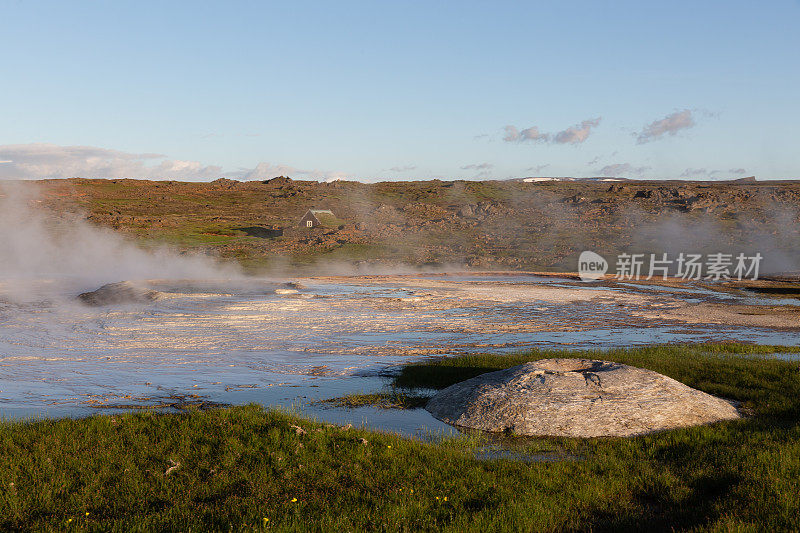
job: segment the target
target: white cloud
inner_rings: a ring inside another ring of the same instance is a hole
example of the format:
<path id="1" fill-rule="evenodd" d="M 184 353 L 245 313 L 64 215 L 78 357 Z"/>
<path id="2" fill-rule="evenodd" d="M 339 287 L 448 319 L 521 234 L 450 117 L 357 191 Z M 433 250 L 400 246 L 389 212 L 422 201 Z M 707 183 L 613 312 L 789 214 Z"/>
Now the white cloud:
<path id="1" fill-rule="evenodd" d="M 151 178 L 155 177 L 183 179 L 212 179 L 220 176 L 223 168 L 216 166 L 204 166 L 197 162 L 165 159 L 165 155 L 152 153 L 130 153 L 116 150 L 87 146 L 62 146 L 53 144 L 37 143 L 32 144 L 0 146 L 0 158 L 10 162 L 0 167 L 0 178 L 13 179 L 31 179 L 77 177 Z"/>
<path id="2" fill-rule="evenodd" d="M 585 120 L 578 125 L 573 126 L 555 134 L 554 143 L 563 144 L 567 143 L 572 144 L 576 144 L 584 142 L 591 133 L 591 129 L 598 126 L 600 122 L 600 118 L 599 117 L 595 119 Z"/>
<path id="3" fill-rule="evenodd" d="M 668 115 L 662 119 L 657 120 L 645 126 L 641 132 L 637 135 L 637 142 L 641 144 L 660 139 L 667 135 L 674 136 L 681 130 L 693 127 L 695 123 L 690 110 L 686 109 Z"/>
<path id="4" fill-rule="evenodd" d="M 533 172 L 537 173 L 546 168 L 550 166 L 549 164 L 544 164 L 540 165 L 534 166 L 524 169 L 525 172 Z"/>
<path id="5" fill-rule="evenodd" d="M 528 141 L 549 143 L 554 144 L 579 144 L 584 142 L 588 138 L 591 133 L 592 129 L 599 125 L 601 118 L 598 118 L 585 120 L 578 124 L 555 133 L 542 133 L 537 126 L 533 126 L 520 130 L 516 126 L 508 125 L 504 127 L 505 134 L 503 140 L 507 142 L 513 142 L 520 143 Z"/>
<path id="6" fill-rule="evenodd" d="M 460 167 L 463 170 L 487 170 L 492 169 L 494 165 L 490 163 L 486 162 L 486 163 L 475 164 L 471 164 Z"/>
<path id="7" fill-rule="evenodd" d="M 618 163 L 604 166 L 603 168 L 598 171 L 601 176 L 615 177 L 626 176 L 640 176 L 652 167 L 646 166 L 636 167 L 628 163 Z"/>
<path id="8" fill-rule="evenodd" d="M 705 176 L 709 175 L 708 169 L 704 168 L 686 168 L 680 175 L 680 177 L 688 177 Z"/>
<path id="9" fill-rule="evenodd" d="M 470 164 L 460 167 L 463 170 L 471 170 L 476 172 L 470 179 L 475 179 L 490 178 L 492 175 L 492 169 L 494 166 L 492 163 L 485 162 L 481 163 Z"/>
<path id="10" fill-rule="evenodd" d="M 399 173 L 411 171 L 418 169 L 416 165 L 401 165 L 403 166 L 397 166 L 387 169 L 384 170 L 387 171 Z"/>
<path id="11" fill-rule="evenodd" d="M 511 125 L 504 126 L 505 134 L 503 140 L 507 142 L 541 141 L 548 142 L 550 139 L 550 135 L 539 131 L 538 127 L 535 126 L 521 130 Z"/>
<path id="12" fill-rule="evenodd" d="M 173 179 L 202 181 L 225 177 L 244 179 L 266 179 L 281 175 L 302 179 L 332 181 L 349 177 L 346 173 L 320 170 L 304 170 L 291 166 L 260 163 L 255 168 L 226 171 L 220 166 L 203 164 L 196 161 L 168 159 L 163 154 L 147 153 L 132 153 L 90 146 L 64 146 L 52 144 L 37 143 L 18 145 L 0 145 L 0 179 L 37 179 L 74 177 L 105 178 Z"/>

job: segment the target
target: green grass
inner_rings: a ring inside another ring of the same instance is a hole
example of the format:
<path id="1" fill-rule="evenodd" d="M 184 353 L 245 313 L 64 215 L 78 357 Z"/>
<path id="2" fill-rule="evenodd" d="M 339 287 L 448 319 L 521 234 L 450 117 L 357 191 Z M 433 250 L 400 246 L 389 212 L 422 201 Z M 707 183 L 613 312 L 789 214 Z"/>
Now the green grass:
<path id="1" fill-rule="evenodd" d="M 209 530 L 413 531 L 424 530 L 475 531 L 664 530 L 767 531 L 800 529 L 800 374 L 797 364 L 770 359 L 771 348 L 753 348 L 737 345 L 653 347 L 606 352 L 603 357 L 661 371 L 701 389 L 745 402 L 755 415 L 741 420 L 626 439 L 511 438 L 517 452 L 534 454 L 545 451 L 576 458 L 553 462 L 487 461 L 475 459 L 475 449 L 487 440 L 481 435 L 424 443 L 393 435 L 327 426 L 287 414 L 249 406 L 173 415 L 149 413 L 97 416 L 87 419 L 0 423 L 0 530 L 204 531 Z M 464 376 L 557 352 L 539 352 L 509 356 L 485 356 L 429 362 L 428 369 L 460 370 Z M 428 374 L 425 383 L 445 384 Z"/>
<path id="2" fill-rule="evenodd" d="M 386 392 L 380 392 L 364 394 L 352 394 L 342 397 L 323 400 L 317 403 L 329 404 L 339 407 L 353 408 L 367 406 L 372 406 L 384 409 L 414 409 L 424 407 L 429 399 L 429 396 L 420 395 L 398 391 L 396 388 Z"/>
<path id="3" fill-rule="evenodd" d="M 378 244 L 345 243 L 332 249 L 324 254 L 313 254 L 311 259 L 319 262 L 332 261 L 376 260 L 386 257 L 389 253 L 389 247 L 384 245 Z"/>
<path id="4" fill-rule="evenodd" d="M 546 350 L 538 349 L 508 354 L 479 354 L 454 357 L 435 358 L 403 366 L 394 380 L 394 385 L 403 388 L 427 388 L 440 389 L 486 372 L 496 371 L 543 358 L 576 357 L 610 360 L 647 368 L 666 375 L 693 387 L 715 394 L 724 396 L 728 391 L 747 395 L 747 390 L 754 389 L 766 392 L 772 389 L 770 381 L 778 369 L 791 369 L 791 364 L 772 358 L 771 354 L 783 352 L 800 352 L 800 347 L 773 346 L 726 343 L 721 344 L 659 345 L 626 349 L 598 350 Z"/>

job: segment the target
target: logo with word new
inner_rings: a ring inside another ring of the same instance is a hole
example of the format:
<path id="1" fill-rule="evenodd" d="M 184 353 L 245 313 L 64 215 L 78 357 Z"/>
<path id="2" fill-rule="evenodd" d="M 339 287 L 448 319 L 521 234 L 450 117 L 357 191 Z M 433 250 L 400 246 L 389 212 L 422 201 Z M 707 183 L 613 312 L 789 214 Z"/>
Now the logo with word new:
<path id="1" fill-rule="evenodd" d="M 612 277 L 617 280 L 645 280 L 658 279 L 667 280 L 670 275 L 681 280 L 694 281 L 706 280 L 710 281 L 758 279 L 760 265 L 763 257 L 759 252 L 749 256 L 743 253 L 710 253 L 705 255 L 698 253 L 681 253 L 671 260 L 668 254 L 623 253 L 618 255 L 616 261 L 616 271 Z M 578 273 L 581 280 L 585 282 L 603 279 L 608 271 L 609 266 L 605 258 L 592 251 L 582 251 L 578 261 Z"/>
<path id="2" fill-rule="evenodd" d="M 591 251 L 584 251 L 579 255 L 578 266 L 578 273 L 582 281 L 587 282 L 602 279 L 608 270 L 608 263 L 603 257 L 596 253 Z"/>

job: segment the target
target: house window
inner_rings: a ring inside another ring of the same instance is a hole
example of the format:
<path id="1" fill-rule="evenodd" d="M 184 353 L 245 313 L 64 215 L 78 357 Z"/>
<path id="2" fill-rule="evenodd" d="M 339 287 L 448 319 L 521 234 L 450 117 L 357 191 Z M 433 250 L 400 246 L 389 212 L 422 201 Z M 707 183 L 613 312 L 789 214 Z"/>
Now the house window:
<path id="1" fill-rule="evenodd" d="M 313 221 L 311 220 L 306 221 L 307 227 L 313 227 Z"/>

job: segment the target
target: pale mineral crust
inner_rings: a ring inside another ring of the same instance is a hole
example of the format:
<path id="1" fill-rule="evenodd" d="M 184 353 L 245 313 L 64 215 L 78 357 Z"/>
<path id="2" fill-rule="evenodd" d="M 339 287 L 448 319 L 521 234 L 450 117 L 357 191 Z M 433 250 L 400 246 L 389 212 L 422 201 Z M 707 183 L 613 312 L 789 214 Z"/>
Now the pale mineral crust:
<path id="1" fill-rule="evenodd" d="M 446 388 L 435 395 L 425 408 L 437 418 L 456 426 L 494 432 L 511 432 L 518 435 L 584 437 L 632 436 L 675 428 L 699 425 L 739 418 L 740 414 L 731 402 L 694 389 L 659 373 L 614 362 L 563 358 L 539 360 L 496 372 L 487 373 Z"/>

